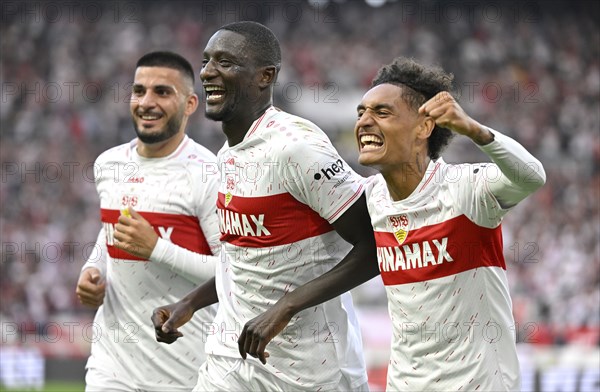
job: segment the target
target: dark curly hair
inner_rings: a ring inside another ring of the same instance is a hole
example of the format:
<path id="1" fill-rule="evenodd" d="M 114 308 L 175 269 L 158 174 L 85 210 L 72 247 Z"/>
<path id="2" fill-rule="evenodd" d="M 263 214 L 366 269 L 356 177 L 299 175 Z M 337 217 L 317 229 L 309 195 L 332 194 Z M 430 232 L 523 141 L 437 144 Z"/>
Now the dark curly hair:
<path id="1" fill-rule="evenodd" d="M 396 85 L 402 88 L 402 98 L 408 105 L 416 111 L 421 105 L 441 91 L 451 91 L 452 87 L 453 75 L 436 66 L 427 67 L 418 63 L 412 59 L 398 57 L 391 63 L 381 67 L 371 83 L 371 88 L 381 84 L 391 84 Z M 433 160 L 438 159 L 442 151 L 449 143 L 454 134 L 449 130 L 436 125 L 428 139 L 428 155 Z"/>

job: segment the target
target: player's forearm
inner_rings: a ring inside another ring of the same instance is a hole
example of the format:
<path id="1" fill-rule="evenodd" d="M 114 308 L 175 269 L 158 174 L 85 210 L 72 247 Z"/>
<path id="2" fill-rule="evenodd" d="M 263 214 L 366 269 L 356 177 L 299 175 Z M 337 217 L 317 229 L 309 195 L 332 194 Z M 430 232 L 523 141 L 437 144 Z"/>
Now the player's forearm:
<path id="1" fill-rule="evenodd" d="M 546 175 L 541 162 L 528 152 L 523 146 L 513 139 L 496 131 L 490 130 L 494 136 L 493 142 L 478 147 L 489 156 L 502 172 L 503 177 L 489 182 L 489 189 L 503 206 L 506 207 L 515 205 L 544 184 L 546 180 Z"/>
<path id="2" fill-rule="evenodd" d="M 199 284 L 204 282 L 215 275 L 215 266 L 220 257 L 218 256 L 199 254 L 174 244 L 172 242 L 159 238 L 149 259 L 152 262 L 157 262 L 166 265 L 173 271 L 185 277 L 194 283 Z"/>
<path id="3" fill-rule="evenodd" d="M 486 127 L 472 119 L 468 122 L 469 126 L 468 127 L 469 131 L 465 135 L 469 137 L 475 143 L 480 146 L 486 145 L 494 141 L 494 134 Z"/>
<path id="4" fill-rule="evenodd" d="M 88 268 L 94 268 L 98 269 L 103 277 L 106 277 L 107 261 L 107 254 L 105 233 L 103 229 L 101 229 L 97 237 L 96 242 L 93 249 L 85 263 L 81 269 L 82 271 Z"/>
<path id="5" fill-rule="evenodd" d="M 216 290 L 215 278 L 213 277 L 200 286 L 193 290 L 179 301 L 183 303 L 186 303 L 190 306 L 196 311 L 203 308 L 211 305 L 218 302 L 218 298 Z"/>
<path id="6" fill-rule="evenodd" d="M 328 272 L 313 280 L 297 288 L 280 299 L 281 304 L 289 314 L 293 315 L 305 309 L 318 305 L 342 294 L 354 288 L 378 275 L 379 271 L 377 263 L 374 257 L 374 244 L 369 240 L 355 246 L 344 259 Z"/>
<path id="7" fill-rule="evenodd" d="M 321 276 L 301 286 L 281 299 L 286 312 L 293 314 L 331 299 L 371 279 L 379 273 L 376 257 L 376 247 L 374 235 L 369 216 L 366 201 L 366 197 L 364 194 L 332 224 L 338 233 L 344 240 L 353 245 L 352 250 L 333 268 Z"/>

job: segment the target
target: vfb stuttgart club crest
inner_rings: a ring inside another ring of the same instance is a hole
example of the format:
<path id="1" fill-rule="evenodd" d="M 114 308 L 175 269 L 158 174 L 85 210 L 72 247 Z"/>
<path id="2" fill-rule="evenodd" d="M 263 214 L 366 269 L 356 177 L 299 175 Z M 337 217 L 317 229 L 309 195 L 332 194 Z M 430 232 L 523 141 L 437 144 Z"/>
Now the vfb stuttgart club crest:
<path id="1" fill-rule="evenodd" d="M 231 201 L 233 196 L 231 192 L 235 187 L 235 181 L 233 177 L 234 176 L 227 176 L 226 181 L 226 186 L 227 192 L 225 195 L 225 207 L 229 206 L 228 205 Z"/>
<path id="2" fill-rule="evenodd" d="M 229 157 L 225 162 L 226 187 L 225 202 L 225 207 L 227 207 L 231 201 L 233 197 L 232 191 L 235 189 L 235 169 L 236 169 L 235 165 L 235 161 L 233 157 Z"/>
<path id="3" fill-rule="evenodd" d="M 406 214 L 401 214 L 403 215 L 389 217 L 389 224 L 390 224 L 395 237 L 400 245 L 405 241 L 409 231 L 408 226 L 409 222 L 408 218 Z"/>

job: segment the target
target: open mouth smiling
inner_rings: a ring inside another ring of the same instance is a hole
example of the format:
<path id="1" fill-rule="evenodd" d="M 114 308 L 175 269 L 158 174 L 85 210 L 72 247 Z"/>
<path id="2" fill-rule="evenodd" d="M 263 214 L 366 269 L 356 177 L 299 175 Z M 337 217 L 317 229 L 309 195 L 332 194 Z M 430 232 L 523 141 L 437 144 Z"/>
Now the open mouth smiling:
<path id="1" fill-rule="evenodd" d="M 204 87 L 206 95 L 206 99 L 207 103 L 214 103 L 222 101 L 225 95 L 225 91 L 226 90 L 221 87 L 213 85 L 206 85 Z"/>
<path id="2" fill-rule="evenodd" d="M 383 147 L 383 140 L 379 137 L 375 135 L 370 134 L 368 135 L 362 135 L 359 137 L 361 152 L 372 151 L 377 150 Z"/>

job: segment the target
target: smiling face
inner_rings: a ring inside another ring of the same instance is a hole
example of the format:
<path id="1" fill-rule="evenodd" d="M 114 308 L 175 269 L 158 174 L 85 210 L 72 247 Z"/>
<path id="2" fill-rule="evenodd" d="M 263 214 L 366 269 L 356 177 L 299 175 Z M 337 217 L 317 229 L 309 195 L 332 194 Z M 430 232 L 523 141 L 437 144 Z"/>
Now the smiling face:
<path id="1" fill-rule="evenodd" d="M 227 30 L 219 30 L 209 40 L 203 54 L 203 64 L 200 74 L 206 95 L 205 114 L 209 119 L 226 122 L 231 121 L 237 117 L 243 116 L 259 104 L 258 99 L 261 93 L 258 80 L 259 76 L 252 57 L 245 48 L 246 38 L 240 34 Z"/>
<path id="2" fill-rule="evenodd" d="M 355 125 L 355 135 L 357 139 L 359 154 L 359 163 L 365 166 L 371 166 L 383 172 L 395 169 L 402 169 L 405 165 L 414 163 L 419 154 L 427 155 L 427 139 L 433 124 L 426 124 L 424 116 L 418 114 L 417 109 L 410 107 L 402 97 L 402 87 L 391 84 L 381 84 L 367 91 L 357 109 L 358 118 Z"/>
<path id="3" fill-rule="evenodd" d="M 195 111 L 197 104 L 197 98 L 192 90 L 191 81 L 187 81 L 180 71 L 165 67 L 151 67 L 141 66 L 136 69 L 130 105 L 130 109 L 136 133 L 141 142 L 147 144 L 155 144 L 169 140 L 176 134 L 184 132 L 186 118 Z"/>

